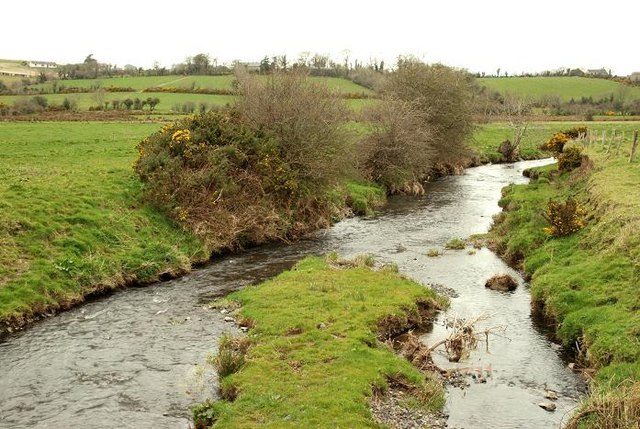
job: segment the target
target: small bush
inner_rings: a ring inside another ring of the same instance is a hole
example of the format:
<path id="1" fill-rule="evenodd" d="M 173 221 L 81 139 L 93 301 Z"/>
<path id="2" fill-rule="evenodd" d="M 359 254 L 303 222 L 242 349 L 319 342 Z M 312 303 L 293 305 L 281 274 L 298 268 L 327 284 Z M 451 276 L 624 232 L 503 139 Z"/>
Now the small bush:
<path id="1" fill-rule="evenodd" d="M 543 216 L 552 226 L 544 228 L 545 232 L 553 236 L 565 236 L 573 233 L 583 228 L 586 224 L 585 216 L 586 212 L 575 200 L 568 198 L 565 202 L 549 201 Z"/>
<path id="2" fill-rule="evenodd" d="M 437 257 L 442 255 L 442 253 L 440 250 L 436 249 L 429 249 L 427 253 L 427 256 L 430 257 Z"/>
<path id="3" fill-rule="evenodd" d="M 245 356 L 248 350 L 250 343 L 246 337 L 233 337 L 229 335 L 224 335 L 220 340 L 218 353 L 210 359 L 210 363 L 214 366 L 218 374 L 219 378 L 223 378 L 239 371 L 245 365 Z"/>
<path id="4" fill-rule="evenodd" d="M 555 133 L 546 143 L 541 146 L 541 149 L 559 154 L 562 153 L 565 145 L 569 140 L 576 139 L 587 134 L 587 127 L 582 126 L 580 127 L 576 127 L 566 130 Z"/>
<path id="5" fill-rule="evenodd" d="M 192 407 L 192 415 L 195 429 L 206 429 L 214 424 L 218 417 L 219 413 L 215 406 L 215 402 L 211 401 L 207 401 Z"/>
<path id="6" fill-rule="evenodd" d="M 503 157 L 505 162 L 514 162 L 518 159 L 519 155 L 519 147 L 517 144 L 513 144 L 508 138 L 499 145 L 498 151 Z"/>
<path id="7" fill-rule="evenodd" d="M 446 249 L 455 250 L 460 250 L 464 249 L 466 245 L 466 241 L 460 238 L 455 238 L 453 239 L 452 239 L 448 242 L 445 244 Z"/>
<path id="8" fill-rule="evenodd" d="M 558 155 L 558 169 L 563 172 L 567 172 L 579 167 L 582 163 L 583 159 L 582 151 L 581 147 L 571 146 Z"/>
<path id="9" fill-rule="evenodd" d="M 568 136 L 562 132 L 556 132 L 540 149 L 556 153 L 562 153 L 564 146 L 569 140 Z"/>

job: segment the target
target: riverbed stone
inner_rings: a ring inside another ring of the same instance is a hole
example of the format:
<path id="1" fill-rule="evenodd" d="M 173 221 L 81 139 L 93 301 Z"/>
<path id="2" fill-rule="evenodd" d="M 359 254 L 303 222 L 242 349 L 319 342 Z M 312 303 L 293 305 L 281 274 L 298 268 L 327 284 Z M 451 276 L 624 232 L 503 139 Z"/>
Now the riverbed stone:
<path id="1" fill-rule="evenodd" d="M 493 290 L 504 291 L 512 291 L 516 289 L 518 284 L 516 280 L 511 276 L 507 274 L 497 275 L 492 277 L 485 282 L 485 287 Z"/>
<path id="2" fill-rule="evenodd" d="M 538 407 L 539 406 L 547 411 L 552 412 L 556 410 L 556 404 L 552 403 L 554 402 L 546 401 L 542 401 L 538 403 Z"/>

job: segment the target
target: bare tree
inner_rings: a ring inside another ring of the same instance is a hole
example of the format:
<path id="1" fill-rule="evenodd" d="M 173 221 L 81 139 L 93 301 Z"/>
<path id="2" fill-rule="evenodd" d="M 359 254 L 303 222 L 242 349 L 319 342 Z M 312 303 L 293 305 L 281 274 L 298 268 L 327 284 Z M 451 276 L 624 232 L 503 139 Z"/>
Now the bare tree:
<path id="1" fill-rule="evenodd" d="M 382 92 L 401 100 L 412 102 L 414 106 L 424 112 L 423 118 L 433 134 L 433 146 L 436 151 L 436 162 L 443 164 L 454 164 L 459 163 L 461 159 L 469 155 L 470 151 L 466 144 L 473 131 L 472 76 L 463 70 L 457 70 L 440 64 L 428 65 L 413 58 L 401 58 L 398 62 L 398 66 L 395 72 L 390 74 L 382 87 Z"/>
<path id="2" fill-rule="evenodd" d="M 431 129 L 428 125 L 428 114 L 413 101 L 406 101 L 391 97 L 364 111 L 363 116 L 371 125 L 372 131 L 360 141 L 358 146 L 359 166 L 368 179 L 384 185 L 390 193 L 403 193 L 421 194 L 425 191 L 420 183 L 428 174 L 433 167 L 436 156 L 436 151 L 434 147 L 434 136 Z"/>
<path id="3" fill-rule="evenodd" d="M 527 130 L 529 124 L 527 120 L 527 116 L 530 110 L 531 106 L 530 102 L 525 98 L 511 93 L 507 93 L 504 98 L 503 107 L 503 114 L 513 133 L 512 140 L 507 140 L 501 143 L 498 150 L 504 157 L 506 162 L 515 162 L 519 157 L 519 149 L 523 138 Z"/>
<path id="4" fill-rule="evenodd" d="M 325 86 L 312 82 L 302 70 L 288 72 L 276 71 L 264 79 L 240 71 L 236 75 L 239 85 L 239 101 L 237 107 L 244 122 L 251 128 L 274 136 L 277 141 L 280 155 L 291 169 L 295 183 L 298 188 L 295 192 L 303 192 L 315 187 L 323 187 L 336 182 L 352 164 L 349 154 L 349 134 L 344 126 L 344 121 L 347 116 L 346 104 Z"/>

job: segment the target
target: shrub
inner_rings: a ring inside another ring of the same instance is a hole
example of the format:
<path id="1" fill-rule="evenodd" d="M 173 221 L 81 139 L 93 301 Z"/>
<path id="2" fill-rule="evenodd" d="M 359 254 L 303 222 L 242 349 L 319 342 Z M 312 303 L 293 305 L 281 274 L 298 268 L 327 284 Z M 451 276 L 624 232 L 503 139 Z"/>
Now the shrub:
<path id="1" fill-rule="evenodd" d="M 431 128 L 427 125 L 427 118 L 424 112 L 413 102 L 387 97 L 383 102 L 365 110 L 362 115 L 371 123 L 372 131 L 365 136 L 358 144 L 358 165 L 366 178 L 384 186 L 391 193 L 420 193 L 423 189 L 420 183 L 434 167 L 434 161 L 437 152 L 433 146 L 434 138 Z"/>
<path id="2" fill-rule="evenodd" d="M 274 140 L 263 134 L 256 133 L 241 124 L 231 112 L 210 112 L 203 115 L 192 116 L 164 126 L 160 131 L 148 137 L 138 145 L 139 157 L 134 166 L 145 185 L 145 196 L 175 220 L 201 237 L 212 248 L 238 248 L 247 243 L 259 243 L 284 236 L 286 219 L 277 213 L 277 194 L 291 185 L 289 181 L 288 168 L 279 156 Z"/>
<path id="3" fill-rule="evenodd" d="M 549 201 L 543 216 L 552 226 L 544 228 L 545 232 L 553 236 L 563 236 L 571 234 L 583 228 L 586 224 L 585 217 L 586 213 L 585 209 L 578 204 L 574 199 L 568 198 L 565 202 Z"/>
<path id="4" fill-rule="evenodd" d="M 565 145 L 568 141 L 572 139 L 576 139 L 587 134 L 588 128 L 583 126 L 579 126 L 566 130 L 555 133 L 546 143 L 541 146 L 542 150 L 550 151 L 558 154 L 562 153 Z"/>
<path id="5" fill-rule="evenodd" d="M 441 64 L 428 65 L 412 58 L 400 58 L 395 71 L 389 75 L 387 80 L 382 86 L 382 92 L 404 101 L 414 103 L 423 113 L 425 127 L 433 133 L 433 142 L 432 146 L 435 151 L 435 162 L 446 164 L 457 164 L 460 159 L 469 155 L 469 150 L 466 144 L 473 131 L 473 113 L 472 92 L 473 77 L 464 70 L 457 70 Z"/>
<path id="6" fill-rule="evenodd" d="M 446 249 L 455 250 L 460 250 L 464 249 L 466 245 L 466 241 L 463 239 L 459 238 L 455 238 L 448 241 L 445 246 Z"/>
<path id="7" fill-rule="evenodd" d="M 557 132 L 540 148 L 543 150 L 553 152 L 557 154 L 562 153 L 564 146 L 569 140 L 568 136 L 562 132 Z"/>
<path id="8" fill-rule="evenodd" d="M 264 78 L 259 78 L 253 75 L 239 73 L 237 76 L 239 97 L 238 110 L 244 123 L 255 131 L 269 132 L 278 143 L 279 158 L 287 165 L 292 195 L 316 195 L 335 185 L 353 164 L 349 148 L 349 135 L 344 126 L 347 110 L 345 103 L 325 86 L 312 82 L 304 72 L 277 72 Z"/>
<path id="9" fill-rule="evenodd" d="M 563 172 L 567 172 L 579 167 L 582 163 L 583 159 L 582 148 L 574 146 L 571 146 L 558 155 L 558 169 Z"/>
<path id="10" fill-rule="evenodd" d="M 192 416 L 194 424 L 194 429 L 206 429 L 212 426 L 218 418 L 219 414 L 218 410 L 216 408 L 215 402 L 209 400 L 197 405 L 192 408 Z"/>

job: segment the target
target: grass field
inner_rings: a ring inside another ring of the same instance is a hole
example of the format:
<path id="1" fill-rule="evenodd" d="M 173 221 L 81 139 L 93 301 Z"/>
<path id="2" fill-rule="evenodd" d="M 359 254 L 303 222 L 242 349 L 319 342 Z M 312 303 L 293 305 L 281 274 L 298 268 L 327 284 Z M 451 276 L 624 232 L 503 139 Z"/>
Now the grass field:
<path id="1" fill-rule="evenodd" d="M 211 89 L 232 89 L 232 83 L 235 79 L 234 75 L 211 76 L 189 76 L 170 75 L 166 76 L 155 76 L 125 77 L 90 79 L 72 80 L 60 80 L 55 82 L 58 86 L 86 88 L 98 87 L 126 87 L 141 91 L 147 88 L 154 87 L 204 88 Z M 340 78 L 322 77 L 313 77 L 313 81 L 325 84 L 331 89 L 343 93 L 372 93 L 372 91 L 345 79 Z M 41 89 L 47 92 L 52 92 L 53 86 L 53 82 L 49 82 L 44 84 L 33 85 L 34 88 Z"/>
<path id="2" fill-rule="evenodd" d="M 623 122 L 601 122 L 594 121 L 590 122 L 531 122 L 528 126 L 520 147 L 521 156 L 526 159 L 534 159 L 552 155 L 539 150 L 539 146 L 546 142 L 554 133 L 577 126 L 585 126 L 595 135 L 601 137 L 603 131 L 607 133 L 607 144 L 613 130 L 620 134 L 624 131 L 626 140 L 630 141 L 633 131 L 640 129 L 640 122 L 627 121 Z M 500 143 L 507 139 L 513 140 L 513 129 L 509 124 L 501 122 L 478 125 L 471 141 L 471 145 L 480 155 L 483 162 L 502 162 L 502 155 L 497 152 Z"/>
<path id="3" fill-rule="evenodd" d="M 640 417 L 640 297 L 638 290 L 640 264 L 640 158 L 629 164 L 630 141 L 617 154 L 597 144 L 588 148 L 587 153 L 594 163 L 594 168 L 571 175 L 558 176 L 552 173 L 556 167 L 547 167 L 545 175 L 530 185 L 510 186 L 505 192 L 501 204 L 509 208 L 502 222 L 498 223 L 491 235 L 507 258 L 524 257 L 524 271 L 533 276 L 531 290 L 533 300 L 545 315 L 556 323 L 558 337 L 567 346 L 579 345 L 578 364 L 597 370 L 593 394 L 581 409 L 586 427 L 636 427 Z M 574 198 L 587 212 L 587 226 L 578 232 L 564 237 L 553 238 L 542 230 L 548 225 L 542 215 L 549 200 L 564 201 L 569 197 Z"/>
<path id="4" fill-rule="evenodd" d="M 99 79 L 68 80 L 58 81 L 59 86 L 90 88 L 96 85 L 103 87 L 131 87 L 139 92 L 106 93 L 101 96 L 102 100 L 108 102 L 115 100 L 155 97 L 161 99 L 160 104 L 156 107 L 156 111 L 162 113 L 170 113 L 176 104 L 195 103 L 197 109 L 201 103 L 210 107 L 215 106 L 222 106 L 233 103 L 236 97 L 227 95 L 188 94 L 172 93 L 148 93 L 140 91 L 150 87 L 174 87 L 220 89 L 232 89 L 233 75 L 223 76 L 186 76 L 134 77 Z M 44 94 L 50 104 L 61 105 L 65 98 L 76 102 L 79 110 L 84 111 L 98 104 L 97 97 L 94 93 L 81 93 L 79 94 Z M 316 77 L 311 80 L 326 85 L 331 89 L 344 94 L 372 94 L 372 91 L 345 79 Z M 351 99 L 346 101 L 349 107 L 356 112 L 360 111 L 362 107 L 375 101 L 366 99 Z M 30 98 L 30 96 L 0 96 L 0 102 L 10 106 L 17 100 L 24 98 Z M 33 86 L 48 91 L 52 90 L 51 82 Z"/>
<path id="5" fill-rule="evenodd" d="M 546 96 L 558 96 L 567 101 L 573 98 L 578 100 L 582 97 L 593 97 L 594 101 L 611 94 L 615 94 L 623 87 L 629 90 L 629 99 L 640 98 L 640 87 L 629 87 L 613 81 L 604 79 L 577 77 L 510 77 L 508 78 L 479 78 L 478 82 L 483 85 L 502 94 L 511 93 L 533 99 L 539 99 Z"/>
<path id="6" fill-rule="evenodd" d="M 407 394 L 405 405 L 421 406 L 432 411 L 439 410 L 444 402 L 441 386 L 429 375 L 420 372 L 407 361 L 379 342 L 377 322 L 387 315 L 395 315 L 403 326 L 407 324 L 407 314 L 417 314 L 416 301 L 428 302 L 431 309 L 442 308 L 446 303 L 431 290 L 404 278 L 393 270 L 375 272 L 366 267 L 347 269 L 329 267 L 323 258 L 313 257 L 301 261 L 294 268 L 263 284 L 233 294 L 224 300 L 242 303 L 241 315 L 256 324 L 250 332 L 251 347 L 244 366 L 239 372 L 222 377 L 222 387 L 228 392 L 234 390 L 239 393 L 233 402 L 219 402 L 211 405 L 213 413 L 217 417 L 216 428 L 378 428 L 369 411 L 368 401 L 375 389 L 383 391 L 388 387 L 387 377 L 404 379 L 421 392 L 422 402 Z"/>
<path id="7" fill-rule="evenodd" d="M 0 157 L 0 234 L 0 321 L 18 320 L 47 308 L 54 308 L 78 301 L 89 291 L 117 287 L 128 281 L 150 281 L 158 278 L 158 274 L 167 271 L 177 272 L 188 268 L 190 259 L 207 259 L 205 251 L 194 238 L 172 225 L 160 214 L 140 202 L 140 183 L 130 167 L 137 154 L 135 146 L 139 140 L 158 129 L 158 124 L 125 123 L 57 123 L 0 123 L 1 146 Z"/>
<path id="8" fill-rule="evenodd" d="M 134 99 L 139 98 L 143 100 L 149 97 L 157 97 L 161 102 L 156 106 L 155 111 L 162 113 L 171 113 L 175 104 L 181 105 L 187 103 L 195 103 L 196 111 L 199 105 L 203 103 L 210 107 L 215 106 L 223 106 L 234 102 L 235 97 L 226 95 L 189 94 L 171 93 L 136 93 L 127 92 L 123 93 L 104 93 L 102 100 L 109 103 L 113 100 L 118 100 L 122 101 L 128 98 Z M 96 96 L 91 93 L 82 93 L 80 94 L 48 94 L 44 96 L 48 101 L 50 105 L 62 105 L 65 98 L 77 104 L 77 108 L 81 111 L 87 111 L 89 108 L 98 104 Z M 11 106 L 16 100 L 32 98 L 29 96 L 0 96 L 0 102 Z"/>

